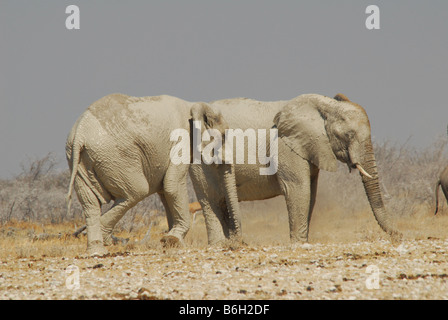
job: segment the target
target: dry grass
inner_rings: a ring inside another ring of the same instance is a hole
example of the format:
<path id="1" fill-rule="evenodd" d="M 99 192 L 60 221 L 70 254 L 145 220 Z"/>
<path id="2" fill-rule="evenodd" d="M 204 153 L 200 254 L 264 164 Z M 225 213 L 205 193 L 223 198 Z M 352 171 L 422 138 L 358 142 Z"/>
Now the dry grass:
<path id="1" fill-rule="evenodd" d="M 75 255 L 85 251 L 85 246 L 81 249 L 75 238 L 70 237 L 70 230 L 72 227 L 69 223 L 53 224 L 40 224 L 32 222 L 16 221 L 10 221 L 2 226 L 0 237 L 0 259 L 14 259 L 38 257 L 52 257 L 70 255 Z"/>
<path id="2" fill-rule="evenodd" d="M 0 234 L 0 260 L 11 259 L 51 257 L 62 257 L 71 258 L 84 255 L 87 240 L 84 234 L 76 238 L 71 235 L 78 225 L 71 222 L 57 224 L 42 224 L 30 222 L 20 222 L 12 221 L 3 225 Z M 378 226 L 370 210 L 360 211 L 355 213 L 344 211 L 337 207 L 332 210 L 316 208 L 310 227 L 310 244 L 338 244 L 362 242 L 373 242 L 383 240 L 388 240 L 388 236 Z M 286 207 L 282 196 L 271 200 L 242 204 L 244 242 L 253 247 L 289 245 L 289 231 Z M 420 240 L 433 239 L 447 239 L 448 219 L 448 214 L 434 216 L 432 211 L 423 210 L 410 216 L 398 217 L 395 221 L 397 228 L 404 233 L 404 239 Z M 142 222 L 136 220 L 136 225 L 141 225 L 131 230 L 122 229 L 115 233 L 117 237 L 131 239 L 126 245 L 115 245 L 108 248 L 111 253 L 124 252 L 144 252 L 150 249 L 160 252 L 164 250 L 160 243 L 161 238 L 167 230 L 166 218 L 160 214 L 153 218 L 149 241 L 142 243 L 148 229 Z M 186 248 L 207 249 L 207 236 L 203 215 L 198 215 L 194 224 L 185 238 L 185 244 Z"/>
<path id="3" fill-rule="evenodd" d="M 0 180 L 0 259 L 8 257 L 55 256 L 66 255 L 75 256 L 84 252 L 86 239 L 82 238 L 77 239 L 69 236 L 76 228 L 84 223 L 79 203 L 75 196 L 70 214 L 66 213 L 65 195 L 69 178 L 69 171 L 55 172 L 55 160 L 50 154 L 42 159 L 30 160 L 23 165 L 23 172 L 13 180 Z M 434 217 L 434 186 L 440 172 L 447 164 L 447 138 L 440 138 L 425 150 L 394 145 L 389 142 L 374 144 L 386 207 L 406 237 L 411 239 L 444 238 L 448 227 L 448 205 L 442 200 L 440 213 Z M 357 171 L 349 173 L 347 168 L 341 164 L 337 173 L 321 172 L 317 200 L 310 227 L 310 243 L 324 243 L 380 240 L 386 237 L 377 225 L 371 212 Z M 277 245 L 289 243 L 288 219 L 284 197 L 278 197 L 270 200 L 241 203 L 244 241 L 252 245 Z M 151 223 L 151 241 L 144 246 L 134 243 L 130 246 L 135 250 L 143 250 L 147 247 L 158 248 L 158 241 L 167 228 L 163 207 L 156 194 L 144 200 L 126 214 L 116 228 L 117 236 L 138 241 L 143 239 Z M 202 215 L 199 214 L 185 241 L 188 247 L 203 248 L 207 246 L 206 232 Z M 196 200 L 189 181 L 190 202 Z M 110 250 L 124 250 L 118 247 Z"/>
<path id="4" fill-rule="evenodd" d="M 31 258 L 59 257 L 72 258 L 84 255 L 87 241 L 85 234 L 74 237 L 73 233 L 80 224 L 75 224 L 71 222 L 56 224 L 41 224 L 33 222 L 24 222 L 10 221 L 2 226 L 0 233 L 0 260 Z M 140 242 L 146 234 L 147 228 L 140 228 L 136 229 L 131 232 L 123 229 L 115 233 L 116 236 L 125 239 L 132 239 L 125 245 L 120 244 L 109 247 L 111 253 L 130 250 L 139 251 L 151 248 L 161 248 L 160 240 L 167 228 L 164 217 L 159 216 L 154 219 L 151 229 L 151 238 L 143 244 Z"/>

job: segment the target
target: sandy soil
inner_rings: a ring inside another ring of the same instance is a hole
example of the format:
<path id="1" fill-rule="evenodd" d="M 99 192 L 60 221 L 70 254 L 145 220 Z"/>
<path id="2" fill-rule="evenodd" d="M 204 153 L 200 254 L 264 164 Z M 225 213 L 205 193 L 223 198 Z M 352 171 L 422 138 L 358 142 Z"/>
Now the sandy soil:
<path id="1" fill-rule="evenodd" d="M 265 300 L 296 299 L 448 299 L 448 241 L 445 237 L 448 223 L 448 216 L 433 218 L 428 215 L 399 225 L 403 229 L 408 229 L 403 240 L 400 244 L 392 244 L 379 228 L 369 213 L 345 220 L 333 212 L 335 223 L 328 224 L 329 216 L 320 215 L 313 218 L 309 244 L 291 245 L 288 240 L 286 215 L 263 216 L 256 222 L 247 215 L 242 221 L 247 245 L 234 247 L 230 245 L 219 247 L 208 247 L 205 242 L 205 229 L 201 215 L 187 238 L 183 248 L 163 249 L 157 241 L 158 234 L 155 228 L 151 243 L 143 245 L 131 244 L 142 238 L 144 234 L 130 234 L 136 237 L 129 245 L 109 247 L 111 255 L 100 258 L 87 257 L 82 254 L 85 248 L 85 238 L 49 240 L 10 240 L 11 234 L 4 237 L 0 257 L 0 299 L 168 299 L 195 300 L 260 299 Z M 250 212 L 257 212 L 257 207 L 250 207 Z M 48 249 L 37 249 L 39 245 Z"/>
<path id="2" fill-rule="evenodd" d="M 288 246 L 277 246 L 228 248 L 149 250 L 145 253 L 129 252 L 114 253 L 105 258 L 59 257 L 26 258 L 0 262 L 0 299 L 7 299 L 448 299 L 448 266 L 447 251 L 448 240 L 419 240 L 415 241 L 405 241 L 396 247 L 383 240 L 375 243 L 364 242 L 337 244 L 307 244 L 294 247 Z"/>

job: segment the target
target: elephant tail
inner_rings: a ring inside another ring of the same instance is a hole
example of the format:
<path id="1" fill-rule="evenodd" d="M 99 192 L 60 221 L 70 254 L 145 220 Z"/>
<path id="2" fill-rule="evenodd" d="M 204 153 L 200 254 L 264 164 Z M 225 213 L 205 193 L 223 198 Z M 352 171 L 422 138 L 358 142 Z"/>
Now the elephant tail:
<path id="1" fill-rule="evenodd" d="M 72 143 L 67 142 L 66 149 L 67 156 L 71 170 L 72 168 L 70 179 L 68 192 L 66 196 L 67 210 L 67 214 L 70 212 L 74 182 L 76 176 L 78 172 L 78 167 L 80 162 L 80 158 L 81 152 L 84 147 L 84 143 L 79 135 L 77 131 L 78 131 L 79 125 L 78 125 L 75 130 L 74 136 L 72 142 Z"/>
<path id="2" fill-rule="evenodd" d="M 441 183 L 440 179 L 439 179 L 436 184 L 435 191 L 435 197 L 436 201 L 435 210 L 434 216 L 435 215 L 438 213 L 438 205 L 439 201 L 438 197 L 439 191 L 439 187 L 441 184 Z"/>

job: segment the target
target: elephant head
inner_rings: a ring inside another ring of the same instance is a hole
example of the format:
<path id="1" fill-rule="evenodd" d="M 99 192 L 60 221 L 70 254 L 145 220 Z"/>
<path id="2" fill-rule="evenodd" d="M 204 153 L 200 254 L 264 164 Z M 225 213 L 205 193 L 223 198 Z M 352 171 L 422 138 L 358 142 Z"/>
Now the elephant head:
<path id="1" fill-rule="evenodd" d="M 367 197 L 377 222 L 384 231 L 391 235 L 393 240 L 400 238 L 401 234 L 392 228 L 392 223 L 383 203 L 381 191 L 379 185 L 379 178 L 371 138 L 371 131 L 368 116 L 362 107 L 352 102 L 341 93 L 332 98 L 314 94 L 306 94 L 291 100 L 275 117 L 274 122 L 278 129 L 278 135 L 296 154 L 323 170 L 336 171 L 337 167 L 337 160 L 347 164 L 350 169 L 355 168 L 359 170 Z"/>
<path id="2" fill-rule="evenodd" d="M 203 159 L 206 165 L 214 165 L 218 166 L 218 172 L 223 177 L 225 197 L 229 216 L 229 229 L 231 238 L 239 241 L 242 235 L 241 228 L 241 222 L 237 192 L 235 174 L 235 169 L 233 164 L 224 163 L 223 158 L 223 151 L 226 131 L 229 127 L 222 114 L 214 111 L 207 103 L 199 102 L 194 105 L 191 109 L 192 122 L 192 137 L 193 153 L 202 153 Z M 206 139 L 194 139 L 194 129 L 203 138 L 206 130 L 208 134 Z M 207 144 L 202 141 L 210 141 L 210 136 L 213 136 L 213 141 Z M 215 154 L 215 159 L 210 156 L 210 150 Z M 210 162 L 210 159 L 214 160 L 214 164 Z M 195 123 L 201 125 L 195 127 Z M 204 158 L 208 155 L 208 161 Z"/>

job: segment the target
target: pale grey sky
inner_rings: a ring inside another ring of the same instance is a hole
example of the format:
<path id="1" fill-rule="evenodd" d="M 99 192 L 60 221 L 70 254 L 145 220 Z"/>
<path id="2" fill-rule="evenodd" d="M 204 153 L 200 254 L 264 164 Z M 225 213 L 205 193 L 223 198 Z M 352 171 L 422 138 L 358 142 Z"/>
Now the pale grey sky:
<path id="1" fill-rule="evenodd" d="M 340 91 L 365 108 L 370 118 L 375 139 L 403 143 L 410 137 L 409 144 L 421 147 L 429 146 L 435 138 L 446 133 L 448 120 L 448 108 L 445 96 L 448 90 L 448 0 L 415 1 L 409 0 L 379 1 L 345 0 L 310 1 L 288 0 L 201 0 L 136 0 L 122 1 L 0 0 L 0 178 L 9 178 L 20 173 L 20 163 L 30 158 L 41 157 L 52 151 L 60 161 L 60 168 L 67 168 L 64 155 L 65 139 L 74 122 L 91 103 L 107 94 L 117 92 L 138 96 L 169 94 L 191 101 L 203 101 L 244 96 L 260 100 L 280 100 L 292 98 L 303 93 L 316 93 L 332 96 Z M 380 30 L 368 30 L 365 26 L 366 6 L 376 4 L 380 10 Z M 67 30 L 65 8 L 72 3 L 80 7 L 80 30 Z"/>

